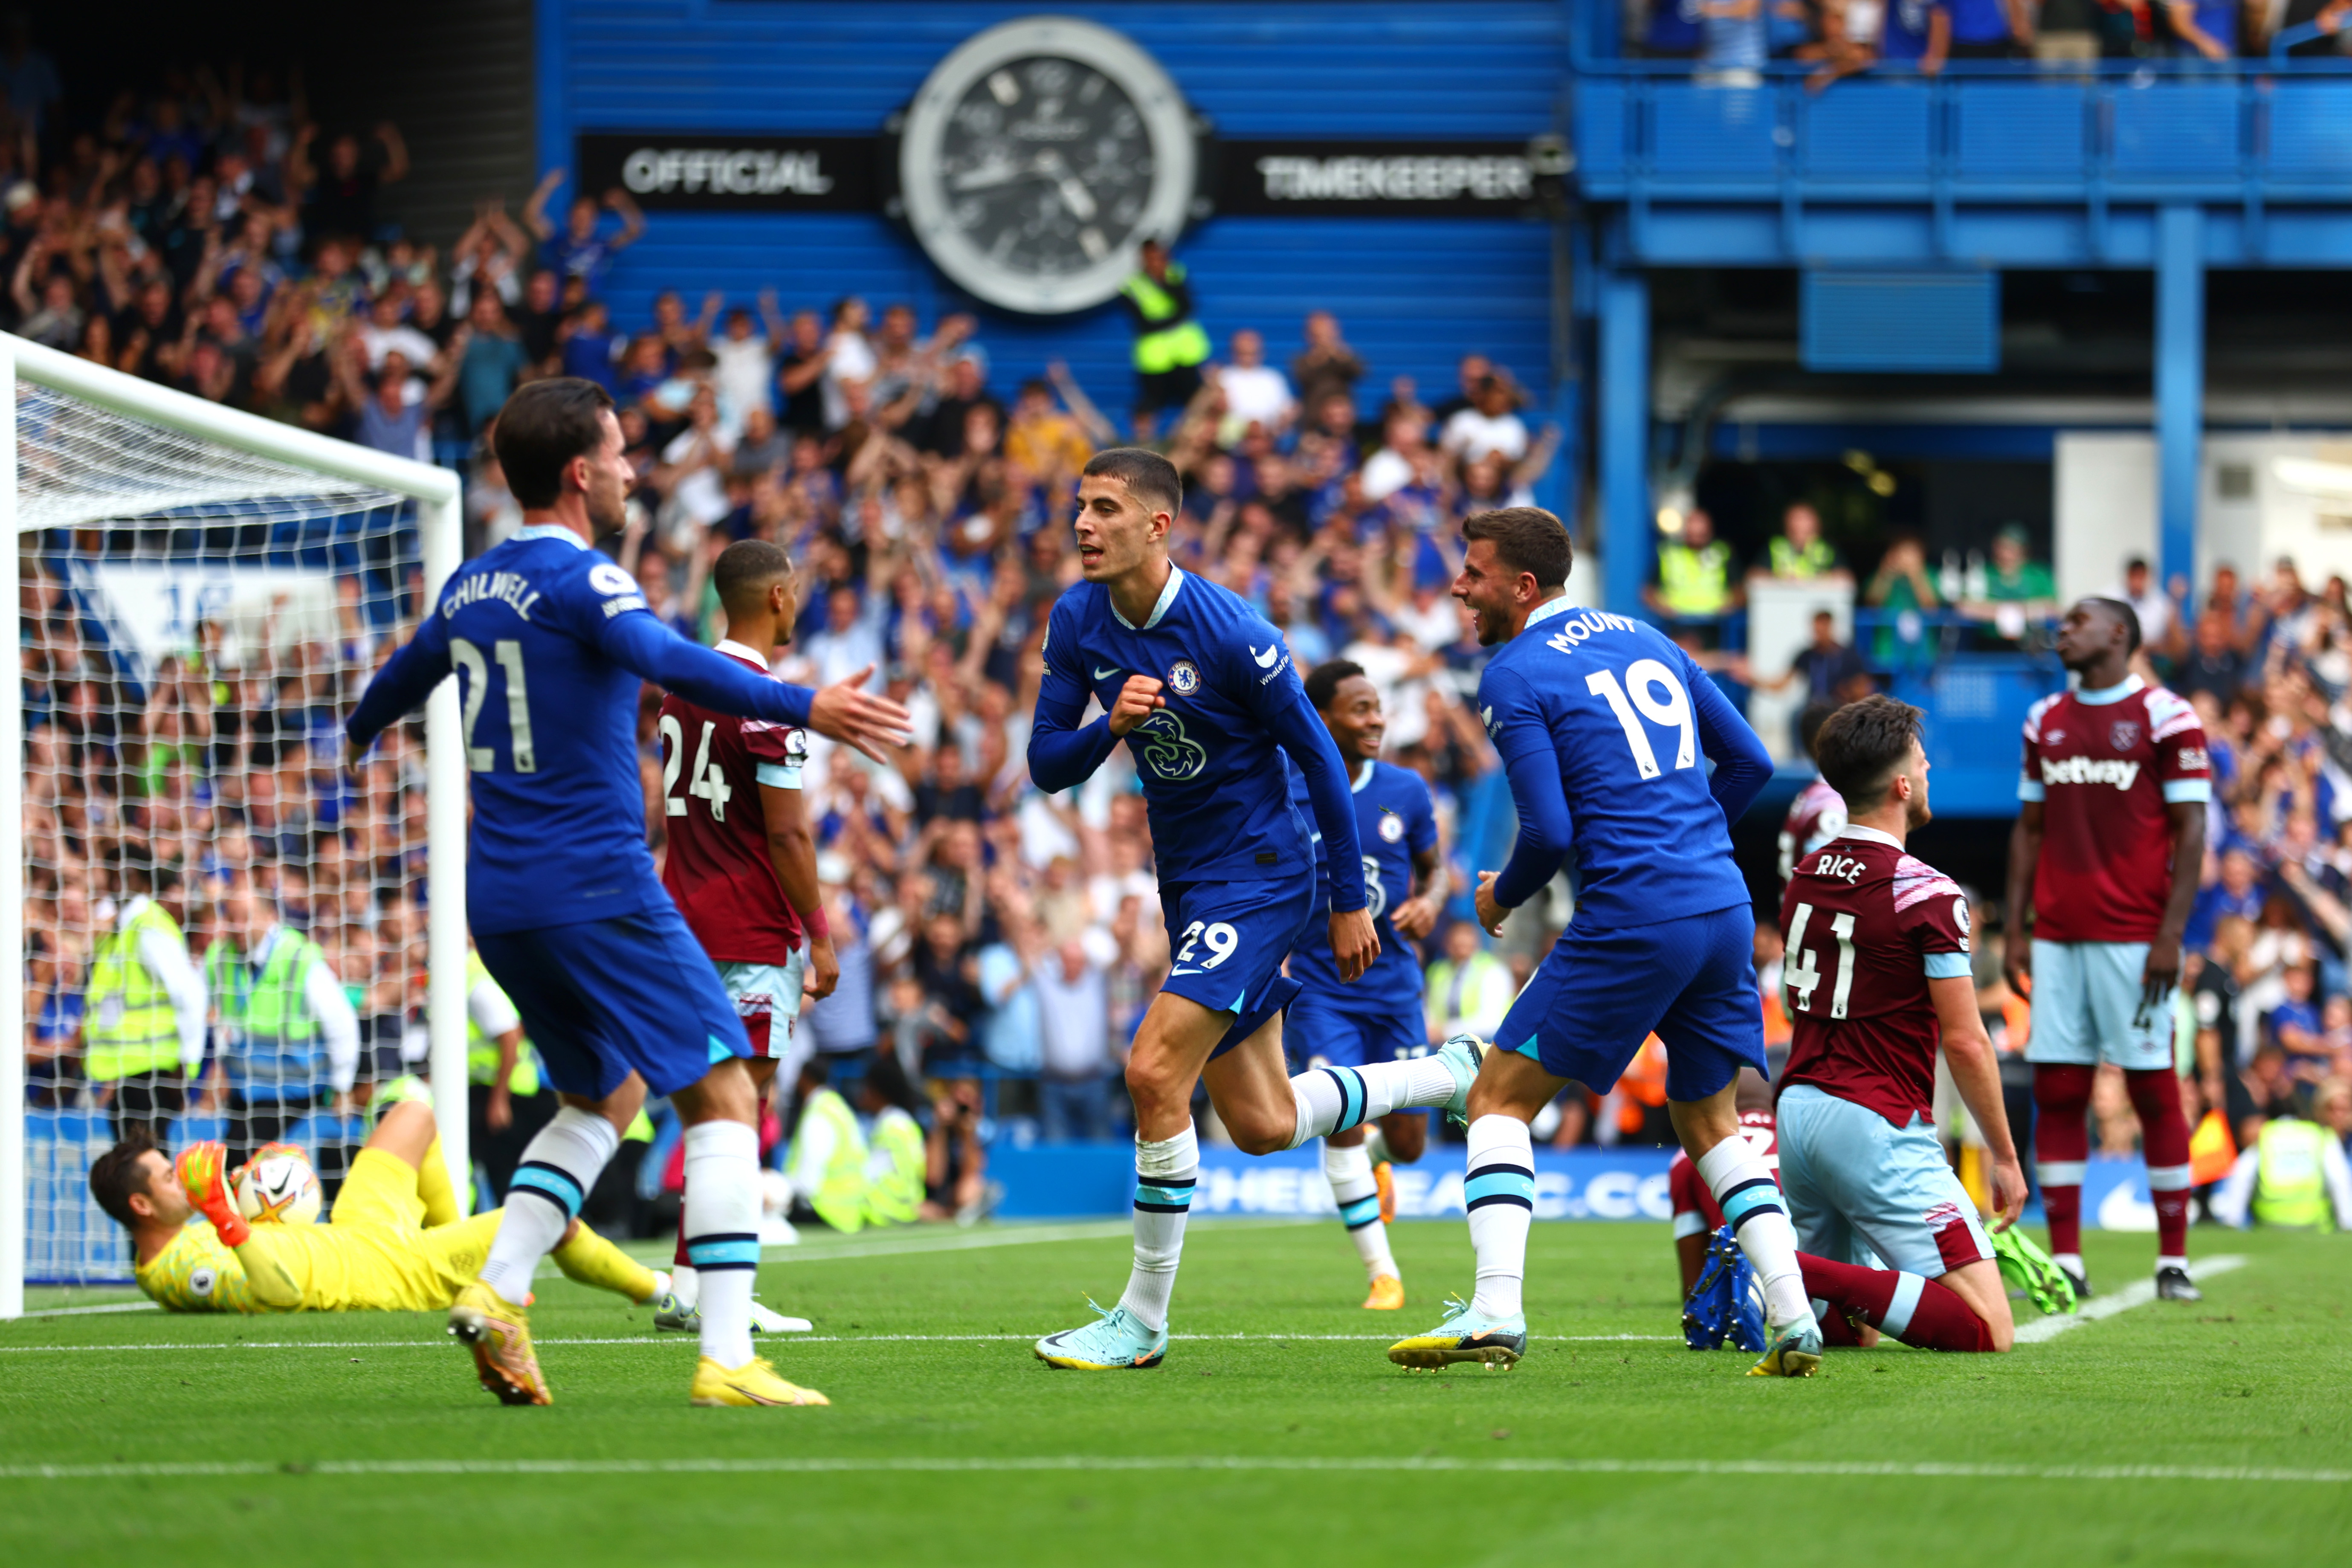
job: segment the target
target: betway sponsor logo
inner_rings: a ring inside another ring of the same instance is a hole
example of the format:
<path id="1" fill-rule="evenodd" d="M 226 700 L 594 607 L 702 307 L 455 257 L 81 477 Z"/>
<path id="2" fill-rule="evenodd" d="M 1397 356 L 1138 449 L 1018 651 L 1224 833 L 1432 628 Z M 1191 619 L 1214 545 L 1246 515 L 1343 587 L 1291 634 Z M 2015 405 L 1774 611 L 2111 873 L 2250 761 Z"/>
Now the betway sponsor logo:
<path id="1" fill-rule="evenodd" d="M 2136 780 L 2141 765 L 2138 762 L 2074 757 L 2062 760 L 2043 759 L 2040 763 L 2044 785 L 2068 784 L 2112 785 L 2120 791 L 2128 790 Z"/>

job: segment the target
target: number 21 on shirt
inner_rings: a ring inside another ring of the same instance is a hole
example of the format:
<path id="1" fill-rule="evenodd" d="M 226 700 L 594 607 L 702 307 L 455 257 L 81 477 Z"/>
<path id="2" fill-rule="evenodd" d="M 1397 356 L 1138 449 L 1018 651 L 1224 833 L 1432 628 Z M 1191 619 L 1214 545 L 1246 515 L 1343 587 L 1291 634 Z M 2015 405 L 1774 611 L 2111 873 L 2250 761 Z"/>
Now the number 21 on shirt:
<path id="1" fill-rule="evenodd" d="M 1788 930 L 1782 977 L 1796 1010 L 1811 1013 L 1822 976 L 1811 951 L 1803 944 L 1815 909 L 1810 903 L 1798 903 Z M 1852 938 L 1855 928 L 1855 915 L 1849 911 L 1840 911 L 1829 921 L 1838 950 L 1836 973 L 1828 1016 L 1833 1019 L 1845 1019 L 1853 981 L 1854 952 Z"/>
<path id="2" fill-rule="evenodd" d="M 492 654 L 504 677 L 509 731 L 512 771 L 519 773 L 536 773 L 535 751 L 520 642 L 514 639 L 499 639 L 492 645 Z M 452 663 L 464 676 L 465 694 L 461 715 L 466 756 L 470 772 L 496 772 L 495 748 L 475 745 L 476 729 L 488 695 L 488 663 L 478 647 L 465 638 L 453 637 L 448 647 Z"/>
<path id="3" fill-rule="evenodd" d="M 1696 755 L 1696 726 L 1689 696 L 1671 669 L 1658 659 L 1642 658 L 1627 667 L 1622 686 L 1616 673 L 1602 668 L 1586 676 L 1587 689 L 1606 700 L 1622 729 L 1640 778 L 1659 778 L 1663 770 L 1643 719 L 1679 731 L 1674 765 L 1678 770 L 1693 767 Z"/>

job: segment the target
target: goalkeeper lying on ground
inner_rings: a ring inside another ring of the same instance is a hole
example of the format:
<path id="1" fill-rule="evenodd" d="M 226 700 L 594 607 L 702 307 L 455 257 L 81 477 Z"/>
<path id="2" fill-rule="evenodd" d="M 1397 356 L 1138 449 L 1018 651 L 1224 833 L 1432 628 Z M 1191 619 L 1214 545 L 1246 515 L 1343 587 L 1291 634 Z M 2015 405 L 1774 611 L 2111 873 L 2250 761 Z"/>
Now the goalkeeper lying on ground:
<path id="1" fill-rule="evenodd" d="M 178 1311 L 442 1310 L 478 1275 L 500 1224 L 502 1209 L 460 1220 L 429 1109 L 418 1102 L 392 1105 L 356 1158 L 326 1224 L 247 1223 L 237 1210 L 222 1143 L 199 1143 L 184 1152 L 175 1165 L 143 1139 L 121 1142 L 94 1163 L 89 1179 L 96 1202 L 132 1234 L 139 1287 L 165 1309 Z M 659 1297 L 668 1283 L 575 1219 L 551 1255 L 567 1277 L 643 1303 Z"/>

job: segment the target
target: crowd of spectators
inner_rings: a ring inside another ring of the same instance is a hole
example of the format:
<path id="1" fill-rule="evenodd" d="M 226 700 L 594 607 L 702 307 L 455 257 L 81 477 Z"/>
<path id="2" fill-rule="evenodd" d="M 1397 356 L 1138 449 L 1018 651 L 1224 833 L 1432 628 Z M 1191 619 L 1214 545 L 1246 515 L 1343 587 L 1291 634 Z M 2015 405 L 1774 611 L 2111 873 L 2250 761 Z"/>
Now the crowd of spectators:
<path id="1" fill-rule="evenodd" d="M 1077 572 L 1069 530 L 1077 472 L 1096 449 L 1130 436 L 1058 363 L 1007 374 L 973 316 L 847 298 L 819 304 L 663 291 L 646 321 L 619 321 L 603 296 L 611 266 L 646 221 L 618 191 L 558 202 L 560 170 L 517 206 L 485 199 L 464 234 L 439 248 L 383 223 L 374 198 L 409 168 L 396 126 L 329 133 L 311 118 L 299 79 L 191 70 L 114 104 L 99 129 L 32 140 L 0 174 L 0 327 L 203 397 L 464 471 L 468 553 L 507 538 L 520 521 L 485 437 L 504 398 L 525 379 L 561 373 L 596 380 L 614 395 L 637 479 L 614 553 L 666 621 L 707 643 L 724 632 L 708 568 L 729 542 L 755 535 L 783 545 L 800 567 L 801 616 L 780 673 L 825 682 L 863 668 L 917 714 L 916 744 L 887 769 L 817 742 L 805 777 L 844 978 L 802 1025 L 834 1059 L 889 1048 L 934 1085 L 934 1121 L 992 1117 L 1049 1136 L 1105 1136 L 1125 1122 L 1118 1063 L 1167 960 L 1147 822 L 1125 754 L 1071 797 L 1043 796 L 1023 766 L 1046 611 Z M 424 862 L 420 736 L 394 731 L 356 789 L 337 772 L 336 725 L 417 610 L 415 573 L 341 575 L 332 628 L 289 610 L 222 626 L 135 679 L 96 637 L 64 584 L 66 558 L 109 548 L 93 534 L 62 545 L 26 581 L 33 1040 L 44 1097 L 123 1109 L 124 1090 L 79 1076 L 76 1041 L 94 946 L 142 893 L 172 911 L 200 965 L 232 896 L 247 894 L 316 941 L 361 1017 L 363 1051 L 352 1081 L 321 1087 L 320 1110 L 350 1106 L 422 1054 Z M 1449 595 L 1461 516 L 1528 497 L 1559 437 L 1529 426 L 1511 369 L 1474 353 L 1437 395 L 1370 368 L 1330 313 L 1239 331 L 1153 434 L 1186 478 L 1177 562 L 1242 594 L 1285 630 L 1302 666 L 1344 655 L 1370 671 L 1390 712 L 1391 756 L 1430 778 L 1453 837 L 1500 782 L 1470 701 L 1482 656 Z M 1466 919 L 1433 942 L 1433 1037 L 1497 1010 L 1540 935 L 1499 959 Z M 651 691 L 641 721 L 649 839 L 662 850 L 661 763 Z M 223 1105 L 216 1058 L 181 1085 L 194 1110 Z"/>
<path id="2" fill-rule="evenodd" d="M 1723 85 L 1748 84 L 1769 60 L 1811 66 L 1811 83 L 1818 89 L 1843 77 L 1874 69 L 1937 74 L 1951 61 L 2024 61 L 2047 68 L 2095 61 L 2174 58 L 2210 64 L 2268 57 L 2280 34 L 2294 29 L 2288 53 L 2304 57 L 2341 53 L 2352 0 L 1637 0 L 1628 10 L 1633 52 L 1648 58 L 1692 60 Z"/>

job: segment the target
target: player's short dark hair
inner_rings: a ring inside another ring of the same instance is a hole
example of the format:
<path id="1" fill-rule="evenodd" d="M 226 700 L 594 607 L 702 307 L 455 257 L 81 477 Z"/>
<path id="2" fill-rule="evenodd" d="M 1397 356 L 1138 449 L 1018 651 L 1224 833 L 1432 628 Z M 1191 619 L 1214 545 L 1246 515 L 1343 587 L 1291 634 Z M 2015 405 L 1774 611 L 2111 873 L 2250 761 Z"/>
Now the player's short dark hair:
<path id="1" fill-rule="evenodd" d="M 555 377 L 530 383 L 514 392 L 496 416 L 492 445 L 511 495 L 526 510 L 553 507 L 561 494 L 562 471 L 572 460 L 594 451 L 603 442 L 602 414 L 614 406 L 611 395 L 594 383 L 577 377 Z"/>
<path id="2" fill-rule="evenodd" d="M 1538 507 L 1509 507 L 1477 512 L 1465 520 L 1461 531 L 1465 543 L 1483 539 L 1493 542 L 1498 562 L 1509 571 L 1533 574 L 1539 587 L 1549 589 L 1563 586 L 1572 568 L 1572 545 L 1567 530 L 1557 515 Z"/>
<path id="3" fill-rule="evenodd" d="M 920 1110 L 921 1102 L 894 1047 L 884 1046 L 876 1049 L 868 1058 L 866 1073 L 866 1083 L 883 1101 L 912 1115 Z"/>
<path id="4" fill-rule="evenodd" d="M 1809 757 L 1816 755 L 1817 739 L 1822 727 L 1837 710 L 1837 705 L 1826 700 L 1817 700 L 1808 703 L 1801 713 L 1798 722 L 1799 735 L 1802 748 Z"/>
<path id="5" fill-rule="evenodd" d="M 786 551 L 765 539 L 749 538 L 732 542 L 721 552 L 712 568 L 712 580 L 721 605 L 731 617 L 753 597 L 763 592 L 770 584 L 792 573 L 793 567 Z"/>
<path id="6" fill-rule="evenodd" d="M 1363 677 L 1366 673 L 1360 665 L 1346 659 L 1330 659 L 1314 667 L 1304 683 L 1307 696 L 1318 712 L 1328 711 L 1339 685 L 1349 678 Z"/>
<path id="7" fill-rule="evenodd" d="M 1815 758 L 1822 777 L 1843 798 L 1850 815 L 1877 805 L 1921 734 L 1922 710 L 1883 695 L 1874 695 L 1837 709 L 1823 723 L 1815 739 Z"/>
<path id="8" fill-rule="evenodd" d="M 2122 626 L 2126 630 L 2127 640 L 2127 652 L 2137 652 L 2142 645 L 2142 631 L 2136 609 L 2129 603 L 2117 599 L 2095 595 L 2087 597 L 2082 603 L 2095 606 Z"/>
<path id="9" fill-rule="evenodd" d="M 89 1173 L 89 1185 L 93 1197 L 106 1214 L 127 1228 L 134 1225 L 136 1218 L 128 1199 L 134 1194 L 148 1194 L 147 1177 L 142 1167 L 142 1156 L 156 1147 L 147 1129 L 134 1123 L 129 1135 L 94 1160 Z"/>
<path id="10" fill-rule="evenodd" d="M 1151 511 L 1166 511 L 1172 519 L 1181 507 L 1181 484 L 1178 470 L 1164 456 L 1142 447 L 1110 447 L 1098 452 L 1084 466 L 1083 476 L 1112 478 L 1120 480 L 1133 496 Z"/>

